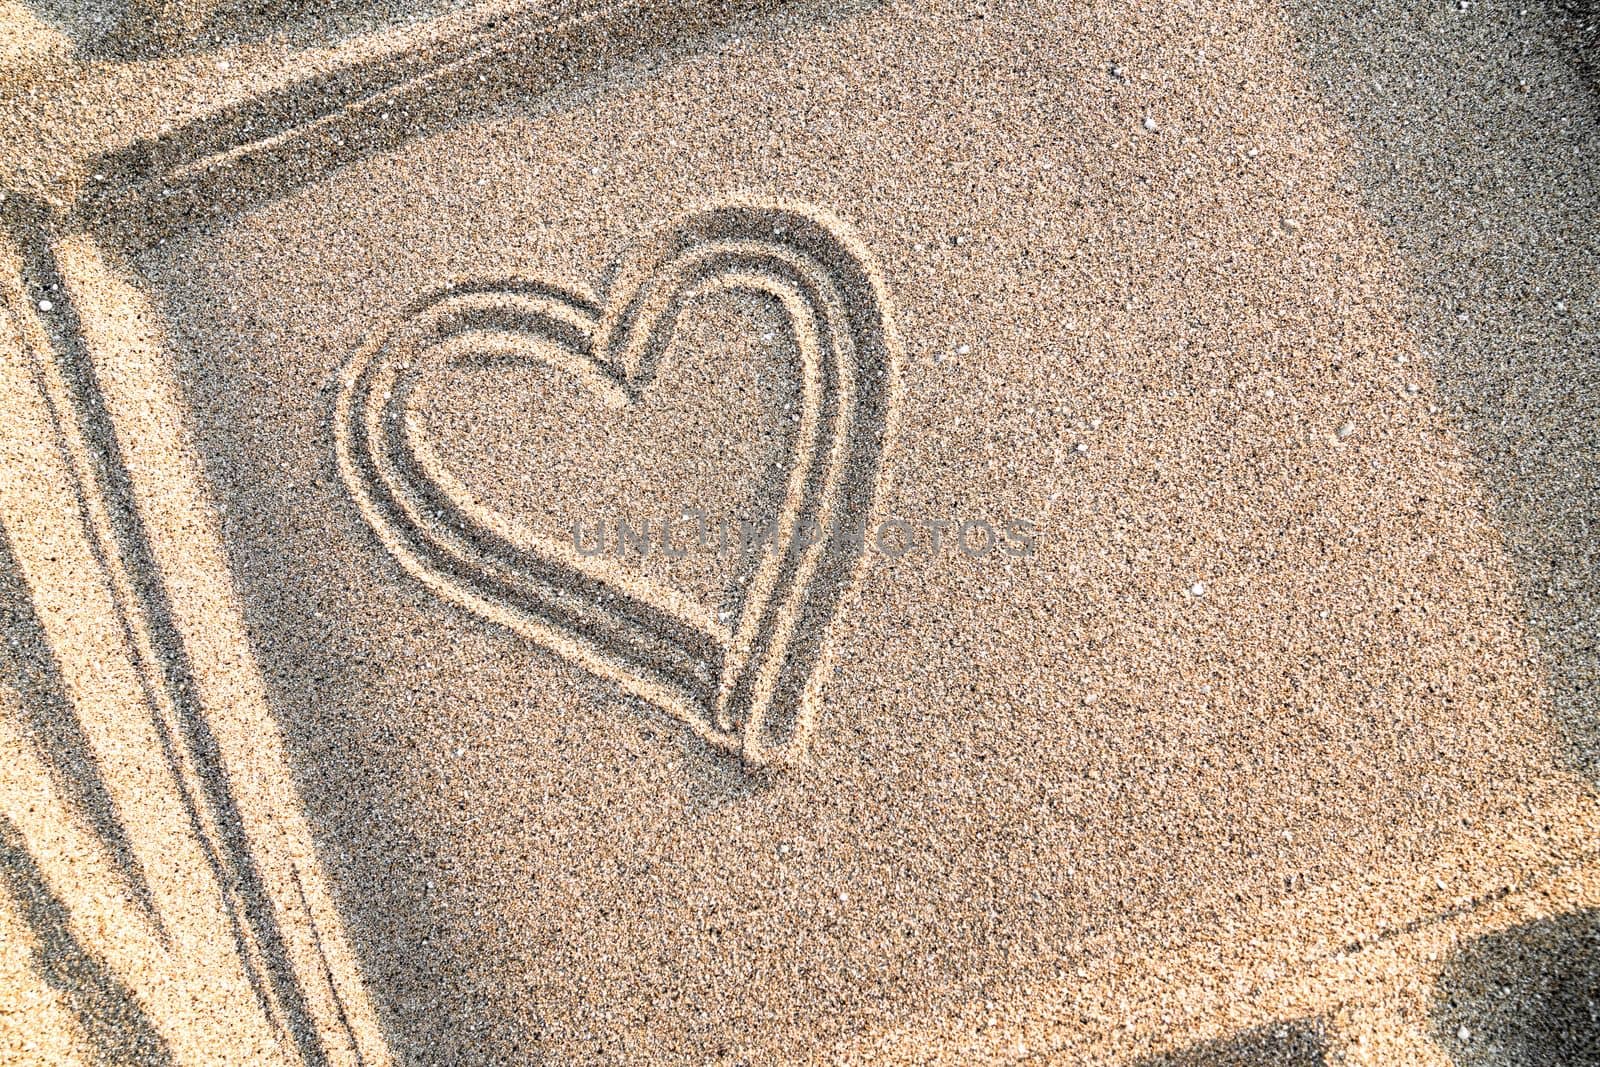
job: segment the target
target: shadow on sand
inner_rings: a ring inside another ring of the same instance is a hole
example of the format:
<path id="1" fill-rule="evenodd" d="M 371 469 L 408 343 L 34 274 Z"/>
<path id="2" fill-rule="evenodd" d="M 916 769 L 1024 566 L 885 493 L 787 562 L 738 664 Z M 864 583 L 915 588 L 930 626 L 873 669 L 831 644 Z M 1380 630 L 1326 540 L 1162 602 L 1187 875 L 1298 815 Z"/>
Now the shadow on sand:
<path id="1" fill-rule="evenodd" d="M 1560 42 L 1562 23 L 1540 7 L 1524 10 L 1380 0 L 1374 5 L 1284 5 L 1315 87 L 1342 116 L 1357 146 L 1353 178 L 1362 204 L 1388 230 L 1408 279 L 1410 320 L 1446 415 L 1458 419 L 1516 574 L 1527 625 L 1547 681 L 1546 697 L 1569 768 L 1593 783 L 1600 782 L 1600 418 L 1600 226 L 1600 185 L 1593 100 Z"/>
<path id="2" fill-rule="evenodd" d="M 1321 1067 L 1329 1062 L 1324 1025 L 1317 1019 L 1299 1019 L 1252 1028 L 1220 1039 L 1200 1043 L 1170 1054 L 1141 1061 L 1136 1067 Z"/>
<path id="3" fill-rule="evenodd" d="M 1434 1037 L 1459 1067 L 1488 1067 L 1493 1064 L 1515 1064 L 1521 1067 L 1592 1067 L 1600 1063 L 1600 910 L 1588 909 L 1530 922 L 1470 942 L 1449 960 L 1435 990 L 1433 1011 Z"/>

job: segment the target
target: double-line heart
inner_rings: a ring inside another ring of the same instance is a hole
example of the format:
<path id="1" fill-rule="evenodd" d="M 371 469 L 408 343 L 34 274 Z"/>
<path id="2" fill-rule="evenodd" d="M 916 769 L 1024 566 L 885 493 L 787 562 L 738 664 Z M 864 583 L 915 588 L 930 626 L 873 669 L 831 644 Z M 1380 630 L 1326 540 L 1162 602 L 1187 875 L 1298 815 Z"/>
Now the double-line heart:
<path id="1" fill-rule="evenodd" d="M 392 329 L 356 354 L 344 370 L 334 417 L 339 472 L 362 514 L 404 568 L 436 592 L 567 657 L 676 716 L 707 742 L 758 767 L 803 753 L 812 731 L 828 630 L 860 564 L 860 540 L 813 533 L 860 527 L 873 513 L 882 455 L 889 435 L 897 346 L 882 283 L 861 245 L 839 221 L 813 208 L 741 201 L 691 213 L 636 248 L 600 303 L 544 282 L 510 281 L 452 286 L 415 302 Z M 416 403 L 428 370 L 487 359 L 545 361 L 565 370 L 612 407 L 632 404 L 653 382 L 683 309 L 702 295 L 729 290 L 766 294 L 786 311 L 798 355 L 800 418 L 788 464 L 774 550 L 762 558 L 747 588 L 740 617 L 729 626 L 683 595 L 578 551 L 572 542 L 537 535 L 477 504 L 429 447 Z"/>

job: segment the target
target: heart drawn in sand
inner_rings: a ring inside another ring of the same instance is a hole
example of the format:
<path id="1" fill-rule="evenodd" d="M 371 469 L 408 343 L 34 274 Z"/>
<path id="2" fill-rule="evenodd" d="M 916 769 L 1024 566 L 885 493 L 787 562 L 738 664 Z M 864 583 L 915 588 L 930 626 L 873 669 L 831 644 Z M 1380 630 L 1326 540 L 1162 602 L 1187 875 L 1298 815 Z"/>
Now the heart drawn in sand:
<path id="1" fill-rule="evenodd" d="M 691 213 L 637 246 L 600 303 L 544 282 L 511 280 L 450 286 L 417 302 L 392 329 L 356 354 L 345 367 L 334 418 L 339 472 L 364 517 L 406 570 L 438 593 L 575 661 L 677 717 L 707 742 L 758 767 L 803 754 L 811 733 L 828 630 L 860 564 L 861 545 L 851 538 L 796 536 L 803 530 L 831 531 L 870 521 L 887 434 L 897 347 L 881 281 L 859 242 L 835 219 L 812 208 L 742 201 Z M 739 617 L 726 625 L 689 598 L 579 552 L 571 541 L 537 536 L 476 504 L 431 448 L 414 402 L 426 371 L 448 364 L 523 359 L 555 363 L 611 406 L 630 405 L 652 386 L 682 310 L 702 295 L 731 290 L 765 294 L 783 308 L 796 343 L 800 402 L 799 432 L 789 453 L 775 546 L 755 567 Z"/>

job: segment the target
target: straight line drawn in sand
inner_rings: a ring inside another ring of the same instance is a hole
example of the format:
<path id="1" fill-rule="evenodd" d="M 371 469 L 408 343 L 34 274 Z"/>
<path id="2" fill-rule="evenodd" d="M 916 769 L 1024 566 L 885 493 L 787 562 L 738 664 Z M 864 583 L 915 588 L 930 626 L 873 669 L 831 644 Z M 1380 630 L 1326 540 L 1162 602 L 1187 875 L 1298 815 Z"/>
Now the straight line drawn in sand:
<path id="1" fill-rule="evenodd" d="M 127 998 L 125 1015 L 150 1019 L 155 1045 L 182 1062 L 222 1048 L 248 1062 L 385 1063 L 388 1055 L 314 854 L 230 582 L 198 462 L 182 435 L 184 401 L 168 366 L 159 316 L 116 257 L 87 234 L 55 234 L 24 217 L 0 248 L 7 274 L 24 282 L 6 286 L 0 298 L 0 519 L 14 580 L 30 594 L 15 634 L 38 663 L 31 683 L 49 692 L 47 705 L 20 728 L 0 727 L 0 808 L 22 868 L 69 911 L 33 937 L 67 948 L 84 973 L 104 973 L 103 993 Z"/>
<path id="2" fill-rule="evenodd" d="M 398 31 L 366 35 L 317 52 L 311 72 L 254 97 L 116 146 L 81 165 L 75 194 L 60 210 L 64 229 L 109 229 L 108 238 L 129 249 L 149 247 L 174 231 L 276 198 L 343 165 L 395 147 L 514 99 L 534 100 L 656 49 L 671 48 L 748 17 L 807 6 L 790 0 L 684 0 L 660 5 L 631 0 L 545 4 L 487 2 Z"/>
<path id="3" fill-rule="evenodd" d="M 429 295 L 346 365 L 334 413 L 338 468 L 361 513 L 405 568 L 437 593 L 560 653 L 680 719 L 708 743 L 757 767 L 802 755 L 811 736 L 827 629 L 860 563 L 860 546 L 827 537 L 810 545 L 794 535 L 802 528 L 831 529 L 840 518 L 871 514 L 887 435 L 897 346 L 881 281 L 861 244 L 836 219 L 811 207 L 747 201 L 692 212 L 639 247 L 618 275 L 604 306 L 544 283 L 522 282 L 463 284 Z M 777 527 L 779 551 L 764 557 L 745 596 L 743 614 L 731 629 L 678 594 L 600 560 L 583 558 L 569 541 L 534 534 L 477 505 L 430 447 L 416 415 L 427 369 L 453 363 L 523 359 L 555 361 L 610 407 L 627 405 L 650 388 L 684 307 L 719 290 L 754 292 L 773 297 L 786 311 L 799 357 L 801 414 Z"/>

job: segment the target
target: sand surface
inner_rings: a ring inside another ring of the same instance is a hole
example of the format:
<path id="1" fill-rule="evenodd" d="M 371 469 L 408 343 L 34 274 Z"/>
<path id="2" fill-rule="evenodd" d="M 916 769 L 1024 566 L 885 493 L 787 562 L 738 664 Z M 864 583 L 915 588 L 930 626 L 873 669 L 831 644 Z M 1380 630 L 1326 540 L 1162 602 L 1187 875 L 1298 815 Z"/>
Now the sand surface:
<path id="1" fill-rule="evenodd" d="M 603 31 L 540 29 L 523 8 L 458 8 L 239 25 L 215 14 L 195 47 L 154 42 L 130 59 L 65 29 L 9 66 L 0 157 L 9 181 L 6 408 L 73 425 L 46 449 L 20 414 L 0 449 L 5 558 L 4 804 L 0 1058 L 451 1063 L 1599 1063 L 1600 784 L 1600 106 L 1553 13 L 1494 4 L 1039 5 L 961 1 L 614 13 Z M 663 229 L 733 203 L 767 213 L 733 282 L 686 300 L 627 403 L 554 324 L 511 313 L 540 300 L 603 338 Z M 914 525 L 910 551 L 820 552 L 812 570 L 724 552 L 567 560 L 554 592 L 530 592 L 524 570 L 555 566 L 574 522 L 752 520 L 834 501 L 840 513 Z M 352 64 L 439 67 L 457 40 L 561 32 L 571 49 L 474 57 L 442 83 L 362 105 L 297 149 L 248 101 Z M 371 500 L 358 368 L 393 366 L 417 460 L 398 473 L 431 503 L 415 514 Z M 756 710 L 721 712 L 660 694 L 707 650 L 737 660 L 745 633 L 775 664 L 748 684 L 752 709 L 770 693 L 778 756 L 750 747 Z M 462 287 L 485 290 L 471 358 L 437 360 L 405 332 Z M 795 298 L 828 329 L 818 342 L 778 284 L 814 219 L 838 294 Z M 952 535 L 965 520 L 1034 531 L 1031 552 L 968 553 Z M 583 624 L 548 625 L 557 592 L 585 602 Z M 814 436 L 816 483 L 792 475 Z M 166 751 L 173 785 L 142 784 Z M 183 164 L 252 141 L 221 164 Z"/>

